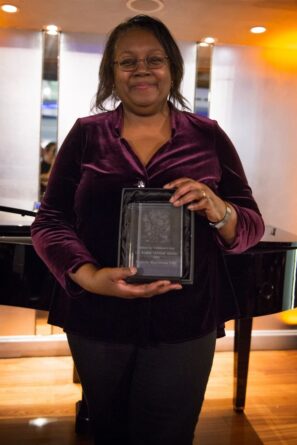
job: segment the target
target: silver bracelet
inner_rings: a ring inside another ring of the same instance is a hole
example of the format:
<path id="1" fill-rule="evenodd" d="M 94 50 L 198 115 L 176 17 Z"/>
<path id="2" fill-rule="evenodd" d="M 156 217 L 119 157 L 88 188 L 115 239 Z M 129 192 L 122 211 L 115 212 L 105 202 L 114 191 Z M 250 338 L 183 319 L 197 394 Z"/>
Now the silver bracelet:
<path id="1" fill-rule="evenodd" d="M 226 211 L 224 217 L 220 221 L 216 222 L 210 222 L 209 220 L 209 225 L 213 228 L 219 229 L 223 227 L 229 220 L 231 215 L 231 209 L 226 203 Z"/>

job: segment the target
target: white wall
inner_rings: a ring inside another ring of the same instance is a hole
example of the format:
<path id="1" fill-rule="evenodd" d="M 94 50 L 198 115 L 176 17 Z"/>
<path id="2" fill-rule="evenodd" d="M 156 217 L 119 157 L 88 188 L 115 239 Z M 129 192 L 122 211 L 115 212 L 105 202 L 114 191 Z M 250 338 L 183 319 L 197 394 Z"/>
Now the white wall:
<path id="1" fill-rule="evenodd" d="M 22 208 L 32 210 L 34 201 L 38 199 L 39 165 L 40 114 L 42 64 L 42 33 L 7 29 L 0 29 L 0 58 L 1 62 L 0 77 L 0 133 L 1 137 L 0 150 L 0 205 Z M 1 222 L 19 219 L 15 215 L 0 213 Z"/>
<path id="2" fill-rule="evenodd" d="M 297 233 L 297 176 L 296 172 L 297 158 L 297 50 L 267 49 L 255 47 L 235 46 L 215 46 L 213 53 L 213 58 L 211 84 L 211 99 L 210 116 L 216 119 L 233 141 L 238 151 L 244 165 L 246 173 L 264 217 L 266 223 L 283 229 L 293 233 Z"/>
<path id="3" fill-rule="evenodd" d="M 58 148 L 61 144 L 77 118 L 90 115 L 91 104 L 97 89 L 99 65 L 101 60 L 105 40 L 104 36 L 87 34 L 71 33 L 61 33 L 59 73 L 59 100 L 58 123 Z"/>
<path id="4" fill-rule="evenodd" d="M 195 43 L 187 42 L 177 42 L 183 58 L 184 62 L 184 78 L 181 87 L 181 91 L 184 96 L 188 101 L 192 111 L 194 110 L 196 82 L 196 56 L 197 52 Z"/>

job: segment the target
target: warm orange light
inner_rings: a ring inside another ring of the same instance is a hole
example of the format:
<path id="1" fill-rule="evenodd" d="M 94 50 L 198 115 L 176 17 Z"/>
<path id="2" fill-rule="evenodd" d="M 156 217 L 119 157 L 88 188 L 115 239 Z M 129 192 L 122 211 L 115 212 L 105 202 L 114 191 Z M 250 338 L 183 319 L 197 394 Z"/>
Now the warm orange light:
<path id="1" fill-rule="evenodd" d="M 266 39 L 264 43 L 265 48 L 263 51 L 263 56 L 267 61 L 269 63 L 274 66 L 278 69 L 283 71 L 292 73 L 293 75 L 297 75 L 297 30 L 293 30 L 283 33 L 276 33 L 269 37 L 269 39 Z"/>
<path id="2" fill-rule="evenodd" d="M 293 310 L 285 311 L 279 314 L 281 319 L 285 324 L 293 326 L 291 325 L 297 325 L 297 309 L 291 309 Z"/>
<path id="3" fill-rule="evenodd" d="M 296 75 L 297 73 L 297 59 L 296 55 L 297 53 L 297 49 L 292 49 L 283 47 L 267 47 L 263 49 L 263 57 L 269 64 L 273 66 L 280 71 L 282 71 Z"/>
<path id="4" fill-rule="evenodd" d="M 268 39 L 266 40 L 267 46 L 272 47 L 278 48 L 293 49 L 297 50 L 297 30 L 292 30 L 281 33 L 276 33 Z"/>

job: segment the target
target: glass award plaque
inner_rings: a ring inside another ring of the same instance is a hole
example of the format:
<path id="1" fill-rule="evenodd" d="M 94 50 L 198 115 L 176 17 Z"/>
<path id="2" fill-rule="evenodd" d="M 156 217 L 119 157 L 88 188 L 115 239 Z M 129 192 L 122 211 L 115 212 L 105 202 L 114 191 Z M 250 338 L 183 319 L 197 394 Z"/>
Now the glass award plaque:
<path id="1" fill-rule="evenodd" d="M 169 201 L 172 192 L 164 189 L 124 189 L 122 194 L 121 215 L 119 239 L 119 252 L 118 265 L 126 267 L 137 267 L 137 274 L 129 278 L 129 282 L 147 282 L 162 279 L 167 279 L 184 283 L 192 283 L 193 255 L 193 214 L 184 207 L 174 207 Z"/>

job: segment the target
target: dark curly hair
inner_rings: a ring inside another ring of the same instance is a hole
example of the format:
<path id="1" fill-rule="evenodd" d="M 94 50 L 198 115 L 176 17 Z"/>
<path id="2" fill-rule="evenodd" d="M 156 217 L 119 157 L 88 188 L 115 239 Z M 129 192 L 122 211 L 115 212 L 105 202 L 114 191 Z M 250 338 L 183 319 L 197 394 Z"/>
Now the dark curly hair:
<path id="1" fill-rule="evenodd" d="M 114 93 L 114 63 L 113 65 L 115 47 L 118 40 L 124 33 L 131 29 L 137 28 L 144 29 L 154 34 L 163 47 L 169 59 L 169 63 L 172 81 L 172 86 L 170 92 L 169 98 L 175 105 L 179 105 L 184 109 L 188 109 L 187 101 L 181 93 L 180 88 L 184 72 L 184 68 L 183 59 L 176 43 L 170 32 L 164 24 L 158 19 L 145 15 L 137 15 L 118 25 L 110 34 L 106 43 L 99 71 L 99 82 L 93 107 L 94 110 L 108 111 L 105 106 L 105 101 L 110 98 L 114 100 L 114 104 L 118 99 Z"/>

